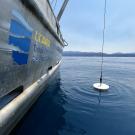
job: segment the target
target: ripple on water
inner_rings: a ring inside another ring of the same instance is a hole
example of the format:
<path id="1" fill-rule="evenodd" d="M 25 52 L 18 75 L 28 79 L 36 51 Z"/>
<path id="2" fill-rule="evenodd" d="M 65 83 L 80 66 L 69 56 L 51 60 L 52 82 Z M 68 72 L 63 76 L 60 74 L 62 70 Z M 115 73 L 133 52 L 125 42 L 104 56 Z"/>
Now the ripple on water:
<path id="1" fill-rule="evenodd" d="M 105 81 L 110 85 L 110 89 L 106 92 L 100 92 L 93 89 L 92 84 L 90 86 L 89 82 L 87 85 L 83 85 L 87 83 L 82 81 L 80 83 L 69 86 L 69 88 L 68 93 L 64 93 L 67 94 L 67 99 L 69 104 L 68 109 L 71 111 L 78 112 L 79 109 L 81 114 L 82 113 L 83 113 L 91 115 L 95 114 L 96 111 L 98 106 L 102 106 L 102 108 L 106 109 L 106 108 L 111 111 L 114 109 L 118 109 L 121 111 L 127 111 L 127 107 L 135 111 L 134 107 L 133 106 L 135 102 L 135 92 L 133 95 L 133 88 L 130 87 L 124 83 L 122 83 L 116 80 L 112 80 L 106 79 Z"/>

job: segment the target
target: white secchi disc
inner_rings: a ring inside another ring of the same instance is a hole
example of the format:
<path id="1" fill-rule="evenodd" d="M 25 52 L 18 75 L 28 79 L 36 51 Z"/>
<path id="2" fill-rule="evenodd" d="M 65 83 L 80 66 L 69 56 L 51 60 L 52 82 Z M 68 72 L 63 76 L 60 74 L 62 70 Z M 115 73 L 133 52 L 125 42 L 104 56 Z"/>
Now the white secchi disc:
<path id="1" fill-rule="evenodd" d="M 98 90 L 105 91 L 109 89 L 109 85 L 107 85 L 103 83 L 96 83 L 92 85 L 94 86 L 93 87 Z"/>

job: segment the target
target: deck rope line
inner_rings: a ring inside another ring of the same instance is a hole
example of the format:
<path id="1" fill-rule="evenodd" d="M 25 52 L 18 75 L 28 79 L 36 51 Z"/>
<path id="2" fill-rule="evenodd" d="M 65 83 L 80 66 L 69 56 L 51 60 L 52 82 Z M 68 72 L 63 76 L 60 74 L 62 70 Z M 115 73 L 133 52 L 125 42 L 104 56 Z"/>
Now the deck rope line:
<path id="1" fill-rule="evenodd" d="M 106 23 L 106 16 L 107 10 L 106 12 L 107 4 L 107 0 L 105 0 L 104 7 L 104 15 L 103 19 L 104 23 L 103 30 L 102 45 L 101 58 L 102 56 L 101 63 L 101 70 L 100 81 L 100 85 L 102 83 L 103 77 L 103 70 L 104 56 L 104 51 L 105 37 Z"/>

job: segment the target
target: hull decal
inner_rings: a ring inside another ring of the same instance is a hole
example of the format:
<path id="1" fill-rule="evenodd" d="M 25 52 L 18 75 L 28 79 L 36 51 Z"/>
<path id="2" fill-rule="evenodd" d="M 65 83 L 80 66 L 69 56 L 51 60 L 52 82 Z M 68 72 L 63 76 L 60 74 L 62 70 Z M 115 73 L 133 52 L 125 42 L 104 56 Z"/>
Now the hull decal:
<path id="1" fill-rule="evenodd" d="M 31 43 L 32 33 L 33 32 L 32 29 L 22 16 L 17 12 L 13 11 L 12 14 L 13 18 L 12 16 L 10 28 L 10 33 L 11 33 L 9 37 L 9 44 L 17 47 L 22 51 L 13 51 L 12 53 L 12 57 L 15 62 L 20 65 L 27 64 L 28 60 L 28 57 Z"/>

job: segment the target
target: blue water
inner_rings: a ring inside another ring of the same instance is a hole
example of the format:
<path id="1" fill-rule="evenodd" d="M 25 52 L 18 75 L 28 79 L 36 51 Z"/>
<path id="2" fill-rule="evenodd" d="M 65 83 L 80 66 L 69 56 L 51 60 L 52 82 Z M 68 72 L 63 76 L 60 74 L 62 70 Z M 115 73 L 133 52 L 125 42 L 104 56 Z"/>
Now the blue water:
<path id="1" fill-rule="evenodd" d="M 111 86 L 108 92 L 101 93 L 93 89 L 92 84 L 99 81 L 100 67 L 100 59 L 91 57 L 64 57 L 61 66 L 60 71 L 51 79 L 47 89 L 32 108 L 25 116 L 12 133 L 14 135 L 135 135 L 135 58 L 105 58 L 104 67 L 104 81 Z"/>

